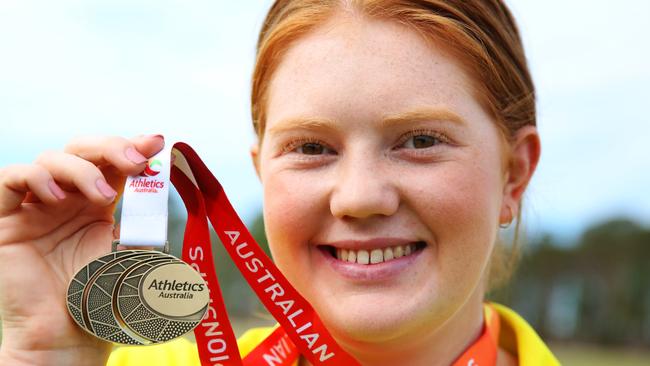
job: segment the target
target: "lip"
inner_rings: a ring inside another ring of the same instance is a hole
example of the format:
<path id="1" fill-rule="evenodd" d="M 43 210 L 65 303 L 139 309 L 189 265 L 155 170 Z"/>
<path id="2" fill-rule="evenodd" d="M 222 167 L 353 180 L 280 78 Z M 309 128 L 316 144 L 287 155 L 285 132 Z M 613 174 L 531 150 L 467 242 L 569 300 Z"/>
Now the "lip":
<path id="1" fill-rule="evenodd" d="M 425 250 L 429 250 L 428 246 L 416 251 L 410 255 L 375 264 L 370 264 L 366 265 L 362 264 L 346 262 L 336 259 L 326 250 L 322 248 L 318 248 L 316 257 L 321 260 L 332 270 L 349 281 L 368 284 L 373 283 L 388 282 L 402 275 L 415 266 L 417 261 Z M 340 243 L 356 243 L 356 247 L 347 246 L 339 248 L 352 249 L 357 249 L 380 248 L 398 245 L 405 245 L 414 241 L 401 241 L 396 244 L 387 244 L 388 242 L 383 240 L 380 242 L 386 245 L 372 245 L 373 240 L 360 242 L 354 241 L 337 242 Z M 335 243 L 328 243 L 327 246 L 334 246 Z"/>

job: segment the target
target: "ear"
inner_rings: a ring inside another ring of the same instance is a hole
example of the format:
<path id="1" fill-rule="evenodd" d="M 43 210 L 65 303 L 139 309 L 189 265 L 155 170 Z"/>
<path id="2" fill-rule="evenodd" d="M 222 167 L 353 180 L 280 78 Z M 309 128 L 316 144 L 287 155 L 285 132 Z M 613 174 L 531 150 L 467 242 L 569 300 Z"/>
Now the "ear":
<path id="1" fill-rule="evenodd" d="M 536 126 L 524 126 L 515 133 L 511 146 L 511 151 L 510 160 L 507 166 L 504 178 L 503 200 L 501 205 L 500 220 L 500 224 L 508 224 L 517 216 L 523 194 L 535 171 L 541 154 L 541 145 L 538 132 Z"/>
<path id="2" fill-rule="evenodd" d="M 254 143 L 251 145 L 250 152 L 251 158 L 255 168 L 257 176 L 261 180 L 260 170 L 259 159 L 259 143 Z"/>

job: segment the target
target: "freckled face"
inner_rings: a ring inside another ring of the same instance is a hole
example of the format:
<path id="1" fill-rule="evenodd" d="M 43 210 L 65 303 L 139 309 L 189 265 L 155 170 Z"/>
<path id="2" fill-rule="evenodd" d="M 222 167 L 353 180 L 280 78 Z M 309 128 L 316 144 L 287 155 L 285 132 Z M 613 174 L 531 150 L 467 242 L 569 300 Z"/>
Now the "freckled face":
<path id="1" fill-rule="evenodd" d="M 496 234 L 503 189 L 502 150 L 498 129 L 474 97 L 468 77 L 453 58 L 424 40 L 416 33 L 395 23 L 372 20 L 341 18 L 333 21 L 293 44 L 276 70 L 270 83 L 265 133 L 259 156 L 259 168 L 264 190 L 264 219 L 274 260 L 286 276 L 314 306 L 335 336 L 363 341 L 380 341 L 439 327 L 473 297 L 483 291 L 481 283 Z M 341 260 L 342 250 L 355 252 L 355 258 L 380 252 L 386 255 L 384 262 L 374 264 L 352 263 L 347 256 Z M 412 249 L 412 254 L 396 258 L 399 246 Z"/>

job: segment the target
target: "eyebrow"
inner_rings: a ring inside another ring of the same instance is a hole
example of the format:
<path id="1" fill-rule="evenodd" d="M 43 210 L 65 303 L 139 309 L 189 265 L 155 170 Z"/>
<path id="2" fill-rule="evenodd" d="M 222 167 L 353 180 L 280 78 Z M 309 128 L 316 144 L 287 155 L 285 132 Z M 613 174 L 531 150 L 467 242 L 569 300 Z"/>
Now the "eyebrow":
<path id="1" fill-rule="evenodd" d="M 309 129 L 335 129 L 336 123 L 334 120 L 329 119 L 325 118 L 311 117 L 296 117 L 282 120 L 273 126 L 269 128 L 268 133 L 279 133 L 288 131 L 292 130 Z"/>
<path id="2" fill-rule="evenodd" d="M 407 122 L 430 121 L 447 121 L 462 125 L 466 122 L 457 114 L 446 108 L 421 108 L 410 111 L 386 116 L 382 119 L 382 124 L 388 126 Z"/>
<path id="3" fill-rule="evenodd" d="M 382 118 L 381 124 L 385 126 L 389 126 L 407 122 L 430 121 L 447 121 L 459 124 L 464 124 L 465 122 L 460 116 L 448 109 L 444 108 L 420 108 L 414 110 L 386 116 Z M 334 130 L 338 127 L 336 121 L 327 118 L 311 117 L 295 117 L 282 120 L 273 126 L 269 128 L 268 133 L 275 134 L 293 130 L 325 129 Z"/>

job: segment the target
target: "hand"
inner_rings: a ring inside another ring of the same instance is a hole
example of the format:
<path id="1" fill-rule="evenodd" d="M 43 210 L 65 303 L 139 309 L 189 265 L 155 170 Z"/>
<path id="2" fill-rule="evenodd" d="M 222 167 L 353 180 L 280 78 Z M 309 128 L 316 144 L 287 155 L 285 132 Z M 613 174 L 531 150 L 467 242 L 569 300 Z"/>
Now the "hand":
<path id="1" fill-rule="evenodd" d="M 110 251 L 114 233 L 113 212 L 127 176 L 137 174 L 144 169 L 147 158 L 161 150 L 164 144 L 162 136 L 144 136 L 129 140 L 117 137 L 85 138 L 74 140 L 61 152 L 45 152 L 32 164 L 11 166 L 0 169 L 0 315 L 3 327 L 0 363 L 16 365 L 78 365 L 105 364 L 112 345 L 95 338 L 77 326 L 69 315 L 66 306 L 66 295 L 68 283 L 77 271 L 91 260 Z"/>

